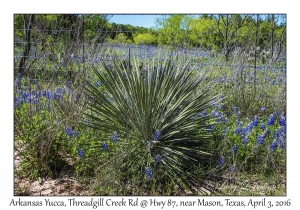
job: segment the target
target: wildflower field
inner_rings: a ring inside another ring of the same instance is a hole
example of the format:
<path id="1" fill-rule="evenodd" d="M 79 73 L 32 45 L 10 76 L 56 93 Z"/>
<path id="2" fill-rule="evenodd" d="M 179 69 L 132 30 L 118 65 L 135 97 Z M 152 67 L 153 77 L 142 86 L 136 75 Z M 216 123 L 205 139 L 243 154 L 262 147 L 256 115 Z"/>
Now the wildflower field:
<path id="1" fill-rule="evenodd" d="M 286 70 L 284 57 L 278 62 L 271 65 L 261 63 L 254 69 L 251 61 L 245 63 L 242 56 L 237 55 L 227 62 L 220 56 L 213 57 L 207 52 L 194 49 L 173 51 L 159 47 L 112 46 L 107 54 L 84 60 L 79 57 L 72 57 L 71 65 L 77 65 L 81 70 L 71 77 L 58 76 L 53 81 L 53 72 L 23 76 L 15 72 L 14 90 L 15 148 L 21 161 L 16 175 L 34 180 L 58 179 L 64 171 L 68 170 L 92 195 L 196 195 L 202 194 L 219 195 L 285 195 L 286 159 Z M 256 189 L 250 186 L 262 186 L 266 184 L 271 187 L 266 190 Z M 220 184 L 236 187 L 234 191 L 229 188 L 221 189 Z M 49 62 L 48 66 L 54 65 L 58 68 L 63 68 L 63 64 L 56 64 Z M 25 190 L 16 188 L 17 194 Z M 238 190 L 246 185 L 248 190 Z M 131 53 L 129 62 L 128 47 Z"/>

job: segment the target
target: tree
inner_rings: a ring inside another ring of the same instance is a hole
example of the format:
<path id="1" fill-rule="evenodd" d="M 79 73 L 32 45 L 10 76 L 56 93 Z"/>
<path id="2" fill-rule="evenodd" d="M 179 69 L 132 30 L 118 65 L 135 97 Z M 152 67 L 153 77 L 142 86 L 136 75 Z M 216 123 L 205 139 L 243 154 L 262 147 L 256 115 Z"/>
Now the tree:
<path id="1" fill-rule="evenodd" d="M 243 15 L 237 14 L 233 15 L 225 14 L 227 15 L 220 14 L 218 15 L 213 15 L 214 18 L 216 22 L 217 28 L 217 33 L 218 39 L 216 43 L 217 44 L 218 44 L 220 48 L 223 52 L 227 61 L 228 61 L 231 54 L 235 48 L 236 46 L 236 42 L 238 34 L 241 29 L 246 26 L 248 18 L 247 19 L 248 15 Z"/>

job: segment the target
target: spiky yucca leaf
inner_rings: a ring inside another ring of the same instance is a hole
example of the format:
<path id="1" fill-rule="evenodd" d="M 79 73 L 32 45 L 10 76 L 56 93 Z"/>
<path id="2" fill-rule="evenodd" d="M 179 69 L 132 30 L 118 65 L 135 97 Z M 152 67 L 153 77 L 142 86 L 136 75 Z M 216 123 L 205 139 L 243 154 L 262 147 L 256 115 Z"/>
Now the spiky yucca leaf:
<path id="1" fill-rule="evenodd" d="M 134 58 L 131 68 L 124 67 L 119 59 L 113 59 L 113 68 L 108 68 L 106 64 L 102 62 L 103 69 L 100 70 L 94 69 L 94 73 L 103 84 L 103 88 L 100 89 L 93 86 L 92 83 L 88 84 L 85 94 L 89 100 L 87 101 L 88 105 L 85 114 L 89 121 L 89 126 L 110 133 L 117 131 L 122 138 L 121 139 L 125 140 L 128 133 L 134 132 L 140 141 L 147 142 L 151 142 L 147 151 L 149 152 L 154 159 L 159 154 L 162 158 L 161 164 L 170 175 L 187 184 L 189 179 L 193 181 L 192 171 L 194 167 L 204 163 L 204 162 L 210 155 L 208 151 L 203 151 L 205 142 L 212 138 L 206 130 L 210 117 L 208 116 L 201 116 L 197 122 L 190 119 L 196 114 L 203 111 L 210 107 L 212 101 L 207 90 L 202 85 L 204 76 L 198 72 L 196 73 L 189 68 L 187 63 L 180 65 L 170 58 L 162 61 L 153 62 L 143 69 L 139 65 L 138 60 Z M 154 140 L 154 131 L 161 133 L 159 139 Z"/>

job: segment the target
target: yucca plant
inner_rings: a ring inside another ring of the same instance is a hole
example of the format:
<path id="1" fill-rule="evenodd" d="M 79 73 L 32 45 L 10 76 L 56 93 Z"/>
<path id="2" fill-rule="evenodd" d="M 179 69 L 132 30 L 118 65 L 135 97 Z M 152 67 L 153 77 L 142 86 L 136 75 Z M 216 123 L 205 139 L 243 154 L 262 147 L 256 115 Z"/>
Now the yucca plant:
<path id="1" fill-rule="evenodd" d="M 197 183 L 193 174 L 196 167 L 204 167 L 208 159 L 211 155 L 206 147 L 206 143 L 211 140 L 209 128 L 214 122 L 209 115 L 201 114 L 207 109 L 211 108 L 212 102 L 209 92 L 203 84 L 204 75 L 192 70 L 188 65 L 188 63 L 180 64 L 170 57 L 166 59 L 156 59 L 152 63 L 145 67 L 140 66 L 137 58 L 133 58 L 130 66 L 124 66 L 122 62 L 117 58 L 113 59 L 112 68 L 102 62 L 103 69 L 93 69 L 98 81 L 99 79 L 102 84 L 101 88 L 93 86 L 93 82 L 89 82 L 86 87 L 85 92 L 87 106 L 83 117 L 89 121 L 86 125 L 110 134 L 118 135 L 118 142 L 126 144 L 129 138 L 137 138 L 141 143 L 134 145 L 145 145 L 140 149 L 144 150 L 145 158 L 145 172 L 146 178 L 156 178 L 155 168 L 160 167 L 164 170 L 156 170 L 166 172 L 172 178 L 185 186 L 194 187 Z M 123 151 L 124 157 L 129 155 L 132 150 L 128 149 Z M 104 142 L 101 138 L 99 142 Z"/>

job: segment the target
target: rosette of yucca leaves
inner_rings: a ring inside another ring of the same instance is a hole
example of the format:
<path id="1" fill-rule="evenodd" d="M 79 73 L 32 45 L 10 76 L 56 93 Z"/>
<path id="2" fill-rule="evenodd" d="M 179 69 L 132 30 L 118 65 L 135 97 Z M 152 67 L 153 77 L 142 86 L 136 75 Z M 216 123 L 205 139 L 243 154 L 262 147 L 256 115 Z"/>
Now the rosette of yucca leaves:
<path id="1" fill-rule="evenodd" d="M 213 123 L 209 115 L 200 115 L 194 120 L 194 116 L 211 107 L 212 103 L 211 97 L 206 87 L 203 83 L 204 75 L 191 69 L 187 63 L 181 64 L 171 58 L 165 59 L 157 59 L 145 66 L 140 66 L 137 58 L 133 58 L 130 66 L 123 66 L 124 63 L 116 58 L 112 62 L 113 69 L 102 62 L 103 69 L 94 69 L 95 77 L 103 83 L 101 88 L 94 87 L 93 82 L 88 83 L 85 90 L 85 94 L 87 101 L 85 116 L 89 121 L 88 126 L 98 129 L 106 133 L 118 132 L 119 136 L 118 141 L 126 142 L 126 139 L 130 138 L 129 134 L 134 133 L 135 138 L 143 142 L 145 152 L 151 155 L 153 161 L 144 165 L 148 166 L 152 164 L 154 168 L 158 166 L 163 168 L 170 176 L 188 186 L 192 186 L 195 179 L 193 172 L 194 168 L 200 166 L 204 166 L 210 156 L 207 146 L 207 142 L 211 140 L 211 135 L 207 131 L 207 127 Z"/>

